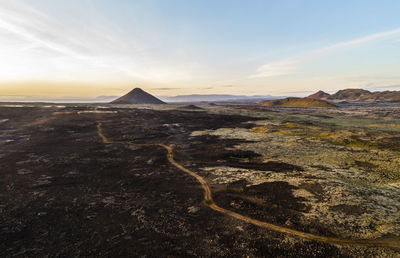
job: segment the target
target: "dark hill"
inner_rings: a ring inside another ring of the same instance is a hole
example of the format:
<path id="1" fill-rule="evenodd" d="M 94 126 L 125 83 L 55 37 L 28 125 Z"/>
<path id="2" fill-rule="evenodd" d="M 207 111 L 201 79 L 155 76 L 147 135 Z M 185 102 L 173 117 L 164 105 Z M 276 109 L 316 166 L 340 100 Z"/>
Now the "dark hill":
<path id="1" fill-rule="evenodd" d="M 195 105 L 187 105 L 182 107 L 184 109 L 199 110 L 200 110 L 204 109 Z"/>
<path id="2" fill-rule="evenodd" d="M 349 101 L 350 102 L 364 102 L 387 101 L 400 101 L 400 91 L 381 91 L 371 92 L 367 90 L 361 89 L 343 89 L 345 90 L 340 90 L 334 94 L 330 95 L 322 91 L 319 91 L 307 97 L 318 100 L 325 100 L 335 102 Z"/>
<path id="3" fill-rule="evenodd" d="M 384 91 L 382 92 L 374 92 L 372 95 L 373 99 L 376 101 L 400 101 L 400 91 Z"/>
<path id="4" fill-rule="evenodd" d="M 343 89 L 345 90 L 340 90 L 336 93 L 328 97 L 330 98 L 327 99 L 340 100 L 357 100 L 368 97 L 372 94 L 371 92 L 363 89 Z"/>
<path id="5" fill-rule="evenodd" d="M 111 102 L 113 104 L 166 104 L 166 103 L 146 92 L 139 88 L 136 88 L 131 91 L 125 95 Z"/>
<path id="6" fill-rule="evenodd" d="M 317 92 L 309 96 L 308 97 L 308 98 L 320 100 L 322 99 L 326 99 L 331 95 L 325 92 L 320 90 L 320 91 Z"/>

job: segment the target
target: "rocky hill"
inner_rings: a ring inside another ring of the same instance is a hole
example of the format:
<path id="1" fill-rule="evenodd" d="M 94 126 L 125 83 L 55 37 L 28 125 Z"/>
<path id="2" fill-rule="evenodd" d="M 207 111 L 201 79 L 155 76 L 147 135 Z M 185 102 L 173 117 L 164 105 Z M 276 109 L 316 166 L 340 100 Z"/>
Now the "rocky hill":
<path id="1" fill-rule="evenodd" d="M 317 100 L 323 100 L 335 102 L 344 101 L 354 101 L 364 102 L 387 101 L 400 101 L 400 91 L 381 91 L 371 92 L 367 90 L 361 89 L 343 89 L 345 90 L 340 90 L 334 94 L 331 95 L 322 91 L 319 91 L 307 97 Z"/>
<path id="2" fill-rule="evenodd" d="M 325 92 L 320 90 L 320 91 L 317 92 L 307 97 L 310 98 L 315 99 L 319 99 L 319 100 L 328 98 L 331 95 Z"/>

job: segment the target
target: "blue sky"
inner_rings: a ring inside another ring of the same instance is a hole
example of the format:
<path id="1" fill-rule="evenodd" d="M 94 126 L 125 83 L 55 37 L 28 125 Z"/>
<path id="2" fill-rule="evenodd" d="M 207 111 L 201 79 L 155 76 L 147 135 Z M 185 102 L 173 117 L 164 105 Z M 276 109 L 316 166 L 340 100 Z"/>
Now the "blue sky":
<path id="1" fill-rule="evenodd" d="M 64 1 L 42 0 L 5 0 L 0 3 L 0 57 L 2 61 L 0 69 L 0 95 L 73 96 L 119 95 L 133 87 L 142 87 L 158 95 L 171 95 L 197 93 L 265 94 L 280 95 L 304 95 L 320 89 L 331 92 L 343 88 L 366 88 L 372 90 L 400 90 L 400 1 L 394 1 L 243 1 L 224 1 L 152 0 L 140 1 L 72 0 Z"/>

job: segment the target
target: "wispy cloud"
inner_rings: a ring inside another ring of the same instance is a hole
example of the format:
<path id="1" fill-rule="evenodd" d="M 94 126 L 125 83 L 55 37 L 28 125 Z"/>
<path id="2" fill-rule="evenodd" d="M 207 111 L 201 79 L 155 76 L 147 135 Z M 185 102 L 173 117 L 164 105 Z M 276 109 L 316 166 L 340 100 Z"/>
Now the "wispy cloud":
<path id="1" fill-rule="evenodd" d="M 263 77 L 267 77 L 278 76 L 288 74 L 292 72 L 297 64 L 301 61 L 299 58 L 287 58 L 289 59 L 285 59 L 277 61 L 266 63 L 261 66 L 257 68 L 256 73 L 250 76 L 252 78 Z"/>
<path id="2" fill-rule="evenodd" d="M 95 51 L 101 49 L 101 44 L 106 39 L 97 37 L 93 38 L 93 35 L 88 34 L 84 35 L 80 34 L 57 22 L 57 21 L 33 8 L 30 6 L 18 1 L 3 1 L 0 6 L 0 28 L 3 33 L 7 33 L 17 41 L 24 42 L 24 51 L 35 50 L 40 50 L 42 53 L 45 52 L 47 58 L 49 56 L 57 58 L 72 58 L 80 61 L 84 60 L 92 65 L 101 66 L 102 64 Z M 99 41 L 100 45 L 94 48 L 93 40 Z M 16 51 L 21 50 L 16 48 Z"/>
<path id="3" fill-rule="evenodd" d="M 372 91 L 396 91 L 400 90 L 400 84 L 396 84 L 394 85 L 388 84 L 390 85 L 371 85 L 365 88 Z"/>
<path id="4" fill-rule="evenodd" d="M 400 33 L 400 28 L 392 30 L 378 33 L 370 35 L 360 38 L 348 41 L 335 44 L 332 45 L 321 49 L 316 52 L 324 52 L 336 49 L 350 47 L 356 45 L 357 45 L 368 42 L 374 40 L 394 35 Z"/>
<path id="5" fill-rule="evenodd" d="M 173 90 L 177 90 L 181 88 L 164 87 L 161 88 L 152 88 L 152 90 L 167 91 Z"/>
<path id="6" fill-rule="evenodd" d="M 15 37 L 23 39 L 32 44 L 32 47 L 43 47 L 61 54 L 74 56 L 78 55 L 78 49 L 82 49 L 83 46 L 71 41 L 69 38 L 65 37 L 65 33 L 53 33 L 65 29 L 61 25 L 56 23 L 48 17 L 27 5 L 17 1 L 5 1 L 1 3 L 0 10 L 0 28 L 4 31 L 11 33 Z"/>
<path id="7" fill-rule="evenodd" d="M 332 85 L 331 87 L 323 89 L 329 92 L 337 91 L 344 88 L 360 88 L 367 89 L 372 91 L 393 90 L 400 90 L 400 76 L 378 75 L 352 75 L 350 76 L 338 76 L 316 77 L 312 78 L 309 82 L 315 85 Z"/>
<path id="8" fill-rule="evenodd" d="M 125 35 L 123 31 L 116 29 L 114 24 L 103 19 L 97 19 L 89 25 L 90 19 L 81 21 L 83 28 L 78 25 L 66 24 L 55 17 L 50 16 L 19 0 L 5 0 L 0 3 L 0 59 L 9 61 L 0 66 L 0 78 L 5 79 L 21 78 L 30 79 L 47 79 L 52 76 L 57 79 L 100 80 L 134 80 L 139 82 L 144 81 L 167 81 L 179 77 L 185 77 L 185 71 L 181 69 L 181 64 L 173 65 L 159 58 L 153 51 L 149 51 L 146 43 L 141 41 L 140 34 L 136 39 L 134 35 Z"/>
<path id="9" fill-rule="evenodd" d="M 393 30 L 382 32 L 351 40 L 334 44 L 329 46 L 320 48 L 309 52 L 297 55 L 279 60 L 266 63 L 257 68 L 255 73 L 249 76 L 251 78 L 276 76 L 290 74 L 294 73 L 299 64 L 325 54 L 339 49 L 343 49 L 348 48 L 365 43 L 371 41 L 390 36 L 395 35 L 400 33 L 400 28 Z"/>

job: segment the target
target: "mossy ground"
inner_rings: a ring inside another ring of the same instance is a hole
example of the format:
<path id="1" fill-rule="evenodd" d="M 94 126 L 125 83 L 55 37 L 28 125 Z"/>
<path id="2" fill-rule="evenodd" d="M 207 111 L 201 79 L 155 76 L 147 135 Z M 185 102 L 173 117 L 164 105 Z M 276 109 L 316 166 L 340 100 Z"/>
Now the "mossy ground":
<path id="1" fill-rule="evenodd" d="M 108 106 L 93 104 L 60 106 L 35 104 L 0 105 L 0 151 L 2 199 L 0 206 L 0 257 L 57 257 L 93 256 L 100 257 L 174 256 L 226 257 L 239 256 L 262 257 L 398 257 L 399 253 L 396 249 L 334 244 L 310 241 L 258 227 L 214 211 L 202 205 L 203 189 L 195 179 L 172 166 L 168 161 L 165 150 L 157 147 L 131 146 L 128 142 L 170 145 L 174 150 L 174 158 L 178 163 L 204 177 L 210 185 L 217 204 L 231 211 L 280 226 L 318 235 L 352 239 L 370 239 L 400 236 L 400 186 L 398 178 L 399 108 L 368 108 L 352 107 L 329 109 L 282 109 L 225 103 L 216 105 L 198 104 L 202 109 L 194 110 L 178 105 L 144 105 Z M 104 135 L 116 143 L 104 145 L 98 131 L 100 121 Z"/>
<path id="2" fill-rule="evenodd" d="M 304 109 L 282 109 L 241 110 L 243 114 L 250 114 L 254 117 L 265 119 L 253 121 L 253 125 L 250 129 L 240 128 L 225 128 L 192 133 L 193 136 L 206 134 L 217 136 L 224 139 L 241 139 L 247 142 L 236 145 L 236 149 L 254 152 L 261 155 L 264 162 L 275 161 L 284 162 L 304 168 L 303 172 L 276 172 L 264 173 L 250 169 L 241 169 L 225 167 L 209 167 L 206 171 L 213 171 L 215 182 L 232 184 L 239 180 L 246 180 L 249 185 L 257 185 L 266 182 L 286 182 L 298 188 L 293 191 L 294 196 L 305 198 L 305 203 L 311 208 L 304 215 L 302 224 L 311 226 L 313 220 L 329 226 L 333 233 L 343 237 L 360 238 L 382 237 L 393 234 L 399 236 L 400 228 L 400 201 L 398 197 L 400 193 L 400 125 L 399 112 L 394 109 L 384 112 L 378 108 L 362 109 L 364 108 L 340 109 L 334 111 L 327 109 L 308 110 Z M 211 111 L 217 113 L 241 113 L 237 108 Z"/>

